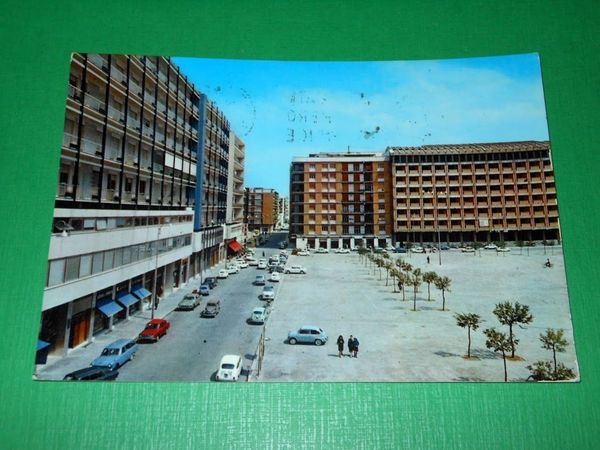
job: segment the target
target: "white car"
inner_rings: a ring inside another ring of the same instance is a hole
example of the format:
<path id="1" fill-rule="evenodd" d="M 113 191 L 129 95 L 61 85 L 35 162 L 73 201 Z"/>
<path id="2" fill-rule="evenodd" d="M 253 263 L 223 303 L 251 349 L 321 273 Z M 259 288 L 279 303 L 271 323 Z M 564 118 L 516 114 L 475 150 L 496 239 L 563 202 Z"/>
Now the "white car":
<path id="1" fill-rule="evenodd" d="M 461 248 L 461 252 L 466 253 L 474 253 L 475 251 L 475 249 L 474 248 L 470 246 L 466 246 L 466 247 Z"/>
<path id="2" fill-rule="evenodd" d="M 267 264 L 265 260 L 260 260 L 257 265 L 257 269 L 262 270 L 266 269 L 267 268 Z"/>
<path id="3" fill-rule="evenodd" d="M 316 249 L 315 253 L 324 254 L 329 253 L 328 249 L 324 248 L 325 247 L 321 247 L 317 249 Z"/>
<path id="4" fill-rule="evenodd" d="M 217 372 L 216 377 L 216 381 L 237 381 L 241 375 L 242 367 L 242 359 L 240 355 L 225 355 L 222 359 Z"/>
<path id="5" fill-rule="evenodd" d="M 269 281 L 274 282 L 279 282 L 281 279 L 281 274 L 275 271 L 273 272 L 272 272 L 270 276 Z"/>
<path id="6" fill-rule="evenodd" d="M 297 253 L 300 256 L 309 256 L 310 254 L 311 253 L 307 250 L 302 250 Z"/>
<path id="7" fill-rule="evenodd" d="M 249 319 L 249 322 L 254 323 L 264 324 L 267 318 L 269 311 L 267 308 L 263 307 L 258 307 L 253 309 L 252 313 Z"/>
<path id="8" fill-rule="evenodd" d="M 274 287 L 271 285 L 265 285 L 263 289 L 261 296 L 262 301 L 263 300 L 274 300 L 275 293 L 274 292 Z"/>
<path id="9" fill-rule="evenodd" d="M 498 246 L 492 243 L 488 244 L 483 247 L 485 250 L 497 250 L 498 248 Z"/>
<path id="10" fill-rule="evenodd" d="M 239 271 L 240 270 L 237 264 L 227 264 L 226 269 L 227 270 L 229 274 L 237 274 Z"/>
<path id="11" fill-rule="evenodd" d="M 306 270 L 303 266 L 299 265 L 293 265 L 284 269 L 284 273 L 289 274 L 307 274 Z"/>
<path id="12" fill-rule="evenodd" d="M 335 253 L 340 254 L 347 254 L 351 253 L 350 249 L 346 248 L 338 248 L 335 252 Z"/>
<path id="13" fill-rule="evenodd" d="M 280 253 L 280 255 L 286 255 L 287 257 L 288 253 L 287 250 L 281 250 Z"/>
<path id="14" fill-rule="evenodd" d="M 504 247 L 500 247 L 495 250 L 498 252 L 510 252 L 510 248 Z"/>
<path id="15" fill-rule="evenodd" d="M 248 262 L 241 260 L 243 261 L 238 261 L 237 264 L 240 269 L 246 268 L 250 267 L 249 266 Z"/>
<path id="16" fill-rule="evenodd" d="M 227 270 L 223 269 L 219 271 L 217 275 L 217 278 L 223 279 L 228 278 L 229 272 Z"/>
<path id="17" fill-rule="evenodd" d="M 247 259 L 248 265 L 251 266 L 257 266 L 259 261 L 252 257 L 252 258 Z"/>
<path id="18" fill-rule="evenodd" d="M 423 247 L 419 246 L 414 246 L 409 250 L 413 253 L 425 253 L 425 251 Z"/>

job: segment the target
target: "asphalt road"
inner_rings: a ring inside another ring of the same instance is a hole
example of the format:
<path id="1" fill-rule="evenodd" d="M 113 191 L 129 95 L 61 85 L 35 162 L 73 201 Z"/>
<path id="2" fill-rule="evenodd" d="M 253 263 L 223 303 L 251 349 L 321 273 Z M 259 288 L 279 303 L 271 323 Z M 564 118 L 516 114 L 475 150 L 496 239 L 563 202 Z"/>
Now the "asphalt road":
<path id="1" fill-rule="evenodd" d="M 249 267 L 223 280 L 219 280 L 219 285 L 212 290 L 210 296 L 203 297 L 200 306 L 193 311 L 175 311 L 168 315 L 171 327 L 167 335 L 156 343 L 140 344 L 140 350 L 133 361 L 120 368 L 119 381 L 206 381 L 213 380 L 222 356 L 226 354 L 240 354 L 243 358 L 243 368 L 249 368 L 255 356 L 259 338 L 263 328 L 262 325 L 247 324 L 247 320 L 253 308 L 266 305 L 259 297 L 263 287 L 252 284 L 257 274 L 269 274 L 264 270 L 258 270 L 254 267 Z M 267 242 L 256 250 L 256 257 L 261 259 L 264 251 L 266 259 L 272 254 L 279 253 L 278 245 L 288 234 L 273 234 Z M 221 302 L 221 312 L 214 318 L 201 318 L 200 313 L 209 298 L 218 298 Z M 278 283 L 273 283 L 277 299 Z M 247 374 L 245 369 L 241 374 Z"/>

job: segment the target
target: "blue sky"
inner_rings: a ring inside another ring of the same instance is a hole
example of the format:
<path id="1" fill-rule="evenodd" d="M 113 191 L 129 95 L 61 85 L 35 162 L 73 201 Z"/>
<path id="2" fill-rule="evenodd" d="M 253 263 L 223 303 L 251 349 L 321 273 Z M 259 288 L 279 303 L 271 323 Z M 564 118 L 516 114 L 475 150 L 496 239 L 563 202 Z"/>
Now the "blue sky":
<path id="1" fill-rule="evenodd" d="M 246 144 L 246 186 L 274 188 L 282 195 L 287 195 L 289 188 L 289 168 L 292 157 L 323 151 L 382 151 L 388 146 L 408 146 L 525 140 L 547 140 L 548 134 L 539 59 L 537 54 L 448 60 L 375 62 L 310 62 L 223 60 L 195 58 L 172 58 L 198 89 L 208 95 L 228 117 L 234 130 Z"/>

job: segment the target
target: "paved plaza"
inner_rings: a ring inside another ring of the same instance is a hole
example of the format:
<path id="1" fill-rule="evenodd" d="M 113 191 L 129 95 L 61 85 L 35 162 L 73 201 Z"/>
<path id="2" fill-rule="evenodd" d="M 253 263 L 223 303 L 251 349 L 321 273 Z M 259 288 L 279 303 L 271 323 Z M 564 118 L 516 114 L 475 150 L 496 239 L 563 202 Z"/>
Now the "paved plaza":
<path id="1" fill-rule="evenodd" d="M 380 279 L 379 270 L 365 265 L 357 254 L 312 254 L 308 256 L 292 256 L 287 264 L 302 264 L 308 269 L 308 275 L 285 275 L 266 326 L 265 354 L 261 373 L 253 381 L 436 381 L 504 381 L 502 356 L 486 349 L 483 330 L 492 327 L 507 333 L 507 327 L 500 324 L 492 312 L 497 303 L 509 301 L 529 305 L 534 321 L 522 327 L 516 326 L 514 332 L 520 342 L 516 353 L 522 360 L 508 361 L 508 381 L 525 381 L 530 374 L 526 366 L 538 360 L 552 360 L 552 353 L 542 348 L 538 336 L 548 328 L 563 328 L 569 344 L 565 353 L 557 353 L 558 360 L 578 373 L 562 251 L 560 247 L 535 247 L 528 249 L 514 248 L 508 253 L 482 250 L 474 254 L 462 253 L 458 250 L 443 251 L 441 267 L 436 254 L 392 254 L 393 259 L 400 257 L 424 271 L 433 271 L 452 280 L 450 290 L 446 295 L 446 311 L 442 311 L 441 292 L 431 285 L 431 301 L 427 301 L 427 284 L 423 284 L 417 294 L 417 311 L 413 312 L 413 288 L 406 288 L 406 301 L 402 301 L 402 293 L 395 292 L 391 281 L 386 285 L 384 268 Z M 288 331 L 304 325 L 318 325 L 329 334 L 329 343 L 320 347 L 312 345 L 290 345 L 285 342 Z M 483 320 L 480 328 L 472 334 L 472 353 L 477 359 L 465 359 L 467 348 L 467 330 L 456 325 L 455 313 L 477 313 Z M 339 334 L 347 340 L 352 333 L 361 341 L 358 358 L 338 357 L 336 341 Z M 552 261 L 553 268 L 544 268 L 546 257 Z"/>

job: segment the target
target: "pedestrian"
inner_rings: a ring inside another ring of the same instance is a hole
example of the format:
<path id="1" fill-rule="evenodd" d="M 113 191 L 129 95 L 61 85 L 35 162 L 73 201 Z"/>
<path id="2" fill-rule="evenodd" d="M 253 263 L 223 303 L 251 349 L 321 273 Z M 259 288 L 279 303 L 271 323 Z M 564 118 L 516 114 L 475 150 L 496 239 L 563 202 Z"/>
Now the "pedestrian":
<path id="1" fill-rule="evenodd" d="M 264 257 L 265 257 L 265 253 L 263 250 L 262 255 Z"/>
<path id="2" fill-rule="evenodd" d="M 430 258 L 431 257 L 427 256 L 427 261 L 428 265 L 430 262 Z"/>
<path id="3" fill-rule="evenodd" d="M 349 353 L 348 357 L 349 356 L 351 357 L 353 353 L 354 349 L 354 338 L 351 334 L 347 342 Z"/>
<path id="4" fill-rule="evenodd" d="M 398 288 L 401 292 L 402 290 L 403 285 L 401 281 L 398 281 Z"/>
<path id="5" fill-rule="evenodd" d="M 353 344 L 353 354 L 354 358 L 357 358 L 357 354 L 359 350 L 359 341 L 355 336 Z"/>
<path id="6" fill-rule="evenodd" d="M 339 354 L 340 359 L 343 355 L 344 343 L 345 343 L 344 339 L 342 335 L 340 335 L 337 340 Z"/>

